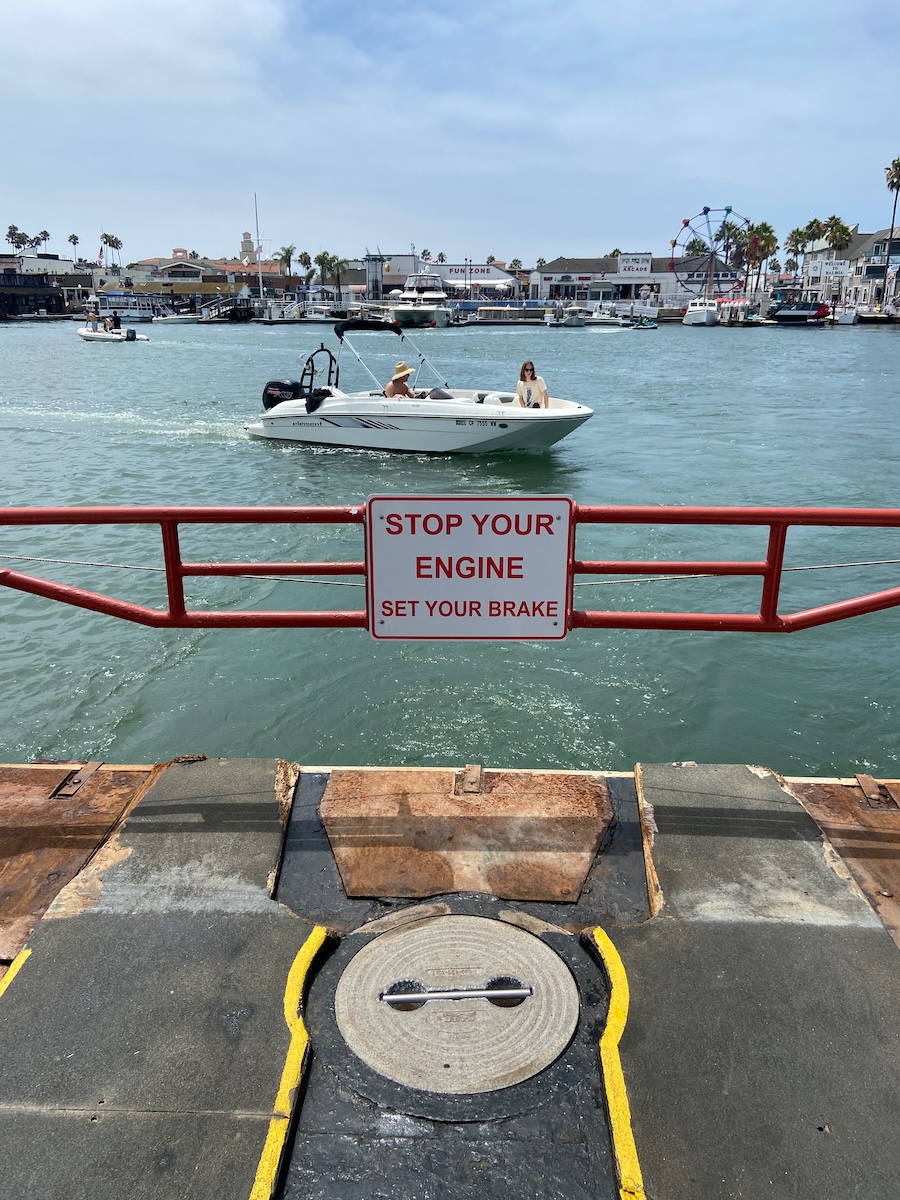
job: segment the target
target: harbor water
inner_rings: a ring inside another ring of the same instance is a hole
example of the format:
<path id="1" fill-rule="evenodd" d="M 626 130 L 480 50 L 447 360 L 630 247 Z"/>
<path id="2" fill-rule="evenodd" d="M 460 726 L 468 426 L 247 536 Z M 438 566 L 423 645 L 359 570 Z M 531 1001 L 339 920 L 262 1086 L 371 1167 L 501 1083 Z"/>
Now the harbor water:
<path id="1" fill-rule="evenodd" d="M 0 502 L 4 505 L 345 505 L 374 494 L 565 495 L 582 504 L 898 507 L 900 503 L 899 328 L 737 329 L 433 329 L 412 336 L 450 383 L 512 389 L 524 358 L 532 358 L 552 394 L 591 405 L 595 418 L 547 454 L 435 457 L 320 449 L 248 439 L 241 426 L 258 415 L 264 382 L 299 377 L 298 361 L 321 342 L 338 349 L 330 326 L 145 326 L 152 341 L 115 346 L 80 342 L 73 322 L 0 324 Z M 183 754 L 290 758 L 307 765 L 482 763 L 486 766 L 630 770 L 636 761 L 758 762 L 790 775 L 898 774 L 900 609 L 787 635 L 577 629 L 560 643 L 377 642 L 360 630 L 151 630 L 0 588 L 0 760 L 97 759 L 121 763 L 158 761 Z M 0 529 L 0 568 L 13 567 L 143 603 L 165 603 L 161 575 L 143 568 L 161 563 L 158 528 Z M 782 613 L 898 585 L 900 531 L 800 531 L 789 536 L 787 565 L 831 568 L 789 573 L 783 586 Z M 363 559 L 361 526 L 241 527 L 182 531 L 182 554 L 192 560 Z M 579 530 L 578 558 L 758 559 L 764 556 L 766 530 L 596 527 Z M 577 608 L 756 612 L 759 580 L 633 580 L 578 583 Z M 190 581 L 188 607 L 363 608 L 365 592 L 351 579 L 322 583 L 243 579 Z M 361 334 L 355 343 L 382 382 L 404 349 L 385 335 Z M 345 353 L 341 382 L 348 391 L 371 383 Z"/>

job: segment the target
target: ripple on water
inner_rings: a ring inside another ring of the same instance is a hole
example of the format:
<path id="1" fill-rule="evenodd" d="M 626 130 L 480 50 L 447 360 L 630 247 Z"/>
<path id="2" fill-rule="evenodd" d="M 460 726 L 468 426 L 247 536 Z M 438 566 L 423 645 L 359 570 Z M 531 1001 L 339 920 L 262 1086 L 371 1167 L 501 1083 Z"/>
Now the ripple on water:
<path id="1" fill-rule="evenodd" d="M 242 425 L 258 413 L 265 380 L 298 376 L 298 358 L 334 336 L 326 329 L 150 329 L 151 342 L 114 348 L 81 343 L 70 323 L 1 327 L 0 427 L 5 453 L 0 490 L 3 505 L 146 504 L 351 504 L 373 494 L 568 494 L 581 504 L 765 504 L 894 506 L 900 459 L 895 380 L 900 330 L 697 330 L 663 326 L 650 338 L 624 331 L 426 330 L 419 345 L 452 383 L 512 387 L 524 357 L 532 357 L 553 392 L 594 406 L 595 418 L 549 453 L 462 458 L 337 451 L 248 440 Z M 627 769 L 640 760 L 755 761 L 789 773 L 898 773 L 897 611 L 784 637 L 621 631 L 574 632 L 563 644 L 376 643 L 363 631 L 152 631 L 2 590 L 4 652 L 0 659 L 0 751 L 9 762 L 36 757 L 155 761 L 180 753 L 287 757 L 309 763 L 439 763 Z M 192 558 L 363 558 L 361 527 L 191 529 L 182 540 Z M 720 529 L 696 535 L 650 527 L 592 527 L 579 532 L 580 557 L 762 557 L 761 540 Z M 158 530 L 4 530 L 0 552 L 148 565 L 161 561 Z M 363 608 L 361 590 L 282 582 L 193 580 L 188 589 L 195 606 Z M 577 590 L 579 608 L 755 608 L 750 587 L 682 581 L 637 585 Z M 788 608 L 896 585 L 896 566 L 785 579 Z M 791 534 L 789 551 L 796 563 L 900 558 L 896 540 L 872 533 L 843 539 Z M 158 575 L 45 566 L 46 575 L 152 605 L 163 603 Z M 386 377 L 398 351 L 374 335 L 359 344 L 379 379 Z M 369 383 L 355 363 L 345 358 L 343 383 L 350 388 Z"/>

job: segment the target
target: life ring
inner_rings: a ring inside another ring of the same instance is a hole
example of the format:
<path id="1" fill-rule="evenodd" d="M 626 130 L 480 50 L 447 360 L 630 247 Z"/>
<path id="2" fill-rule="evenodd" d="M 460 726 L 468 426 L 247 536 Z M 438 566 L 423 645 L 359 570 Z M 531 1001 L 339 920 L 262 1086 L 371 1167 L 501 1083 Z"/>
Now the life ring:
<path id="1" fill-rule="evenodd" d="M 686 307 L 682 307 L 680 310 L 680 314 L 682 317 L 686 315 L 687 309 Z"/>
<path id="2" fill-rule="evenodd" d="M 436 327 L 437 323 L 435 318 L 432 318 L 431 322 L 430 323 L 432 327 Z"/>

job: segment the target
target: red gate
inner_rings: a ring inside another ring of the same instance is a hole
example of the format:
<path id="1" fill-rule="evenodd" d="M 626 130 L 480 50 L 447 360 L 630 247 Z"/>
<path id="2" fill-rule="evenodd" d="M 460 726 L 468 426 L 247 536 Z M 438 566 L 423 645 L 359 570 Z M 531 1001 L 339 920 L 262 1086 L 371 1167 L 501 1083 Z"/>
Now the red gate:
<path id="1" fill-rule="evenodd" d="M 12 569 L 0 569 L 2 586 L 157 628 L 369 627 L 366 611 L 188 610 L 183 587 L 188 577 L 320 577 L 355 576 L 365 581 L 366 562 L 187 562 L 182 559 L 179 532 L 181 526 L 364 524 L 366 505 L 322 507 L 138 507 L 16 508 L 0 510 L 0 526 L 48 526 L 155 525 L 160 527 L 168 606 L 160 609 L 134 603 Z M 778 612 L 787 533 L 793 527 L 900 529 L 900 509 L 796 508 L 732 508 L 660 506 L 575 506 L 574 525 L 735 526 L 768 527 L 767 557 L 758 561 L 595 561 L 573 558 L 569 565 L 570 585 L 579 576 L 759 576 L 762 584 L 758 613 L 707 612 L 595 611 L 573 609 L 570 628 L 628 628 L 757 632 L 791 632 L 900 605 L 900 586 L 783 615 Z M 1 555 L 24 560 L 25 555 Z"/>

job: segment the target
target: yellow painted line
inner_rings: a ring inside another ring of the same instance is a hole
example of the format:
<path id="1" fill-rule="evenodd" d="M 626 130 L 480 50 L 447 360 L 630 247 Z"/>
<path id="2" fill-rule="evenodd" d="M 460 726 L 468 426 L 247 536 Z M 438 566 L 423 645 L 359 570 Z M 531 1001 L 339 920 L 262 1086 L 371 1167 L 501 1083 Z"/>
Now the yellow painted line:
<path id="1" fill-rule="evenodd" d="M 629 1004 L 629 986 L 624 966 L 614 944 L 602 928 L 597 927 L 591 932 L 610 981 L 610 1000 L 607 1020 L 600 1042 L 600 1054 L 619 1183 L 620 1200 L 646 1200 L 641 1171 L 632 1129 L 630 1110 L 619 1052 L 619 1044 L 626 1022 Z"/>
<path id="2" fill-rule="evenodd" d="M 325 940 L 327 932 L 323 926 L 316 926 L 297 954 L 288 975 L 284 996 L 284 1015 L 291 1037 L 272 1116 L 249 1200 L 271 1200 L 276 1185 L 294 1105 L 306 1063 L 308 1043 L 308 1034 L 300 1013 L 305 981 L 312 962 Z"/>
<path id="3" fill-rule="evenodd" d="M 0 996 L 1 998 L 27 959 L 32 953 L 31 949 L 26 948 L 21 951 L 12 962 L 5 975 L 0 980 Z"/>

